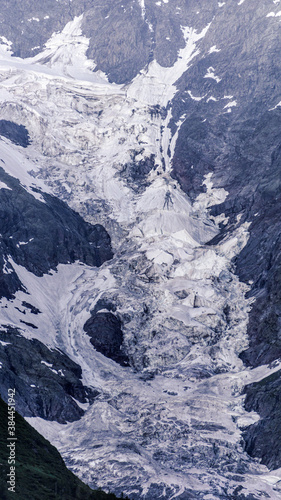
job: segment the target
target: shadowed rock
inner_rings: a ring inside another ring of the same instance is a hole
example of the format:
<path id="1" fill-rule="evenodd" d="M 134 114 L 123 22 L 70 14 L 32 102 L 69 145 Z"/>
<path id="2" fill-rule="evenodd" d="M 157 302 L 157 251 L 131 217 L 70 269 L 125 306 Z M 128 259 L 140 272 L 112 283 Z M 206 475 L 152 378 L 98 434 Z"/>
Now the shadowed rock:
<path id="1" fill-rule="evenodd" d="M 124 366 L 128 366 L 129 362 L 128 358 L 122 348 L 123 340 L 122 323 L 118 316 L 116 316 L 109 310 L 107 312 L 96 310 L 97 312 L 94 310 L 90 319 L 84 324 L 84 329 L 89 336 L 92 344 L 98 352 Z"/>
<path id="2" fill-rule="evenodd" d="M 0 386 L 2 398 L 7 401 L 8 388 L 16 388 L 16 399 L 17 409 L 21 415 L 28 417 L 38 417 L 63 423 L 78 420 L 84 414 L 84 410 L 75 401 L 82 403 L 92 402 L 99 392 L 83 386 L 81 381 L 82 373 L 81 367 L 71 360 L 63 353 L 55 349 L 51 350 L 36 339 L 29 340 L 21 336 L 17 329 L 8 328 L 0 331 L 1 342 L 0 347 L 0 359 L 1 363 L 0 378 Z"/>
<path id="3" fill-rule="evenodd" d="M 276 469 L 280 467 L 281 459 L 280 441 L 276 438 L 281 434 L 281 371 L 279 371 L 264 379 L 259 382 L 248 385 L 245 390 L 246 395 L 245 408 L 250 411 L 256 411 L 261 416 L 261 420 L 254 424 L 248 427 L 244 433 L 245 449 L 250 455 L 261 459 L 261 462 L 271 469 Z"/>
<path id="4" fill-rule="evenodd" d="M 0 189 L 0 231 L 2 238 L 0 243 L 1 247 L 2 272 L 0 272 L 0 290 L 1 296 L 12 297 L 17 289 L 21 289 L 20 283 L 8 261 L 10 255 L 14 261 L 36 275 L 41 276 L 51 269 L 55 269 L 59 263 L 65 264 L 80 261 L 92 266 L 99 266 L 105 261 L 112 258 L 110 238 L 105 229 L 99 224 L 93 226 L 85 221 L 64 203 L 51 195 L 42 193 L 43 201 L 39 200 L 25 190 L 16 179 L 7 174 L 0 167 L 0 180 L 6 184 L 9 189 Z"/>
<path id="5" fill-rule="evenodd" d="M 14 144 L 19 145 L 25 148 L 30 144 L 30 140 L 28 130 L 23 125 L 19 125 L 13 122 L 5 120 L 0 120 L 0 135 L 5 137 L 11 140 Z"/>

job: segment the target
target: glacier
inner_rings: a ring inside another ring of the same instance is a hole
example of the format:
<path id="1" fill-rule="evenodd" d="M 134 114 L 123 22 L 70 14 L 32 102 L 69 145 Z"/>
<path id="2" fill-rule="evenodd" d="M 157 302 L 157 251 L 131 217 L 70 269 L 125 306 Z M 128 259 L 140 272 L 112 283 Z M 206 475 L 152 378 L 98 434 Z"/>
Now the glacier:
<path id="1" fill-rule="evenodd" d="M 209 208 L 227 200 L 228 191 L 214 187 L 211 173 L 206 174 L 203 183 L 206 190 L 191 201 L 172 174 L 172 163 L 176 141 L 185 116 L 172 128 L 171 102 L 177 91 L 176 83 L 199 53 L 197 42 L 205 36 L 210 25 L 198 32 L 190 27 L 182 27 L 186 44 L 173 67 L 165 69 L 155 60 L 128 84 L 114 84 L 86 58 L 88 40 L 81 32 L 82 15 L 69 22 L 61 33 L 53 35 L 41 53 L 25 60 L 12 56 L 7 39 L 0 47 L 0 97 L 1 117 L 25 126 L 30 133 L 31 145 L 25 150 L 1 138 L 0 147 L 1 166 L 35 197 L 44 202 L 41 192 L 52 193 L 65 202 L 88 222 L 102 224 L 110 234 L 114 251 L 112 259 L 95 268 L 78 261 L 72 264 L 59 264 L 57 269 L 38 277 L 9 258 L 9 262 L 23 285 L 12 300 L 0 300 L 1 324 L 18 328 L 27 339 L 36 338 L 50 348 L 59 349 L 82 368 L 83 383 L 100 392 L 93 404 L 84 404 L 85 414 L 80 420 L 65 424 L 34 417 L 26 419 L 58 448 L 69 468 L 91 486 L 128 495 L 132 499 L 175 499 L 200 498 L 207 500 L 234 498 L 241 493 L 241 498 L 259 498 L 263 495 L 276 500 L 280 494 L 281 469 L 271 471 L 247 455 L 241 444 L 242 431 L 260 418 L 255 412 L 245 412 L 243 391 L 244 385 L 259 381 L 280 369 L 280 362 L 251 369 L 243 364 L 238 355 L 248 347 L 247 323 L 253 300 L 247 296 L 250 286 L 242 282 L 234 272 L 232 260 L 245 246 L 249 238 L 249 222 L 238 223 L 232 233 L 216 244 L 208 244 L 219 232 L 221 223 L 228 219 L 225 215 L 212 216 Z M 130 361 L 130 367 L 123 367 L 94 350 L 83 327 L 99 299 L 113 303 L 122 322 L 125 349 Z M 37 319 L 28 310 L 25 315 L 26 326 L 21 323 L 20 303 L 27 298 L 41 313 Z M 205 78 L 219 80 L 211 66 Z M 235 99 L 224 106 L 229 111 L 238 104 Z M 28 322 L 34 323 L 39 330 L 29 329 Z M 140 171 L 139 178 L 131 173 L 138 167 Z M 145 13 L 145 2 L 140 2 L 143 17 Z"/>

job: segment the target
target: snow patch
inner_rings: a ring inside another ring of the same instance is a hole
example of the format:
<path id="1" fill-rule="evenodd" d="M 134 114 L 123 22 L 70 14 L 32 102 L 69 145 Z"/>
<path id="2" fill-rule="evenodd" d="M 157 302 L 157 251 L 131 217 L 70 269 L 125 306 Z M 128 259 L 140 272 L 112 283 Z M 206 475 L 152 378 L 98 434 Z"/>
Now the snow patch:
<path id="1" fill-rule="evenodd" d="M 32 241 L 34 240 L 34 238 L 30 238 L 27 242 L 21 241 L 16 245 L 19 249 L 20 246 L 26 245 Z"/>
<path id="2" fill-rule="evenodd" d="M 187 92 L 191 98 L 193 100 L 198 101 L 202 101 L 200 100 L 204 99 L 205 96 L 200 97 L 196 97 L 193 95 L 191 91 L 187 91 Z"/>
<path id="3" fill-rule="evenodd" d="M 13 190 L 11 188 L 7 186 L 4 182 L 0 181 L 0 189 L 2 189 Z"/>
<path id="4" fill-rule="evenodd" d="M 281 11 L 279 11 L 276 13 L 272 12 L 268 13 L 266 17 L 280 17 L 281 15 Z"/>
<path id="5" fill-rule="evenodd" d="M 3 346 L 11 345 L 11 343 L 2 341 L 0 341 L 0 345 Z"/>
<path id="6" fill-rule="evenodd" d="M 53 365 L 47 362 L 42 360 L 41 363 L 42 364 L 46 365 L 47 367 L 52 368 L 53 366 Z"/>
<path id="7" fill-rule="evenodd" d="M 218 49 L 215 44 L 214 46 L 212 46 L 209 50 L 209 54 L 217 52 L 220 52 L 221 50 L 222 49 Z"/>
<path id="8" fill-rule="evenodd" d="M 86 54 L 89 45 L 89 41 L 86 37 L 82 36 L 81 23 L 82 25 L 83 14 L 68 23 L 60 33 L 54 33 L 45 45 L 44 51 L 34 57 L 32 62 L 42 64 L 55 69 L 60 74 L 78 80 L 86 80 L 99 82 L 106 81 L 106 77 L 100 72 L 97 74 L 93 73 L 95 66 L 93 62 L 87 59 Z"/>
<path id="9" fill-rule="evenodd" d="M 218 83 L 222 80 L 217 76 L 215 75 L 214 71 L 215 71 L 213 67 L 209 67 L 207 70 L 207 72 L 204 77 L 205 78 L 209 78 L 213 79 Z"/>
<path id="10" fill-rule="evenodd" d="M 230 110 L 230 108 L 238 106 L 237 105 L 237 101 L 233 101 L 229 102 L 226 106 L 225 104 L 224 109 L 226 109 Z"/>
<path id="11" fill-rule="evenodd" d="M 228 196 L 228 192 L 223 188 L 213 188 L 213 183 L 211 179 L 214 173 L 209 173 L 204 176 L 203 186 L 206 186 L 207 192 L 205 193 L 200 193 L 194 202 L 193 207 L 195 210 L 202 211 L 214 205 L 220 204 L 224 202 Z"/>
<path id="12" fill-rule="evenodd" d="M 3 57 L 10 57 L 12 54 L 12 42 L 7 39 L 6 37 L 2 36 L 0 36 L 0 58 Z"/>
<path id="13" fill-rule="evenodd" d="M 281 106 L 281 101 L 277 103 L 274 107 L 269 109 L 269 111 L 272 111 L 276 109 Z"/>
<path id="14" fill-rule="evenodd" d="M 138 2 L 141 8 L 142 18 L 145 19 L 145 15 L 146 11 L 145 6 L 145 0 L 138 0 Z"/>

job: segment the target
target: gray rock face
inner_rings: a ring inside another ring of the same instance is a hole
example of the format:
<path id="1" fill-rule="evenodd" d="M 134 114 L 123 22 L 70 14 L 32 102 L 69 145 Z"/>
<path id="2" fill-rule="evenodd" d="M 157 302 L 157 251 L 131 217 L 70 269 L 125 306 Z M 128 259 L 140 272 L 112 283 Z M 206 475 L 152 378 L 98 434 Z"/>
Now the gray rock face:
<path id="1" fill-rule="evenodd" d="M 202 8 L 207 18 L 211 21 L 218 4 L 213 0 L 206 5 L 204 1 L 192 6 L 181 0 L 159 4 L 153 0 L 145 0 L 143 8 L 138 1 L 129 0 L 114 2 L 108 0 L 104 2 L 94 1 L 91 9 L 87 10 L 83 20 L 83 33 L 91 39 L 87 55 L 97 63 L 97 68 L 107 73 L 110 81 L 118 83 L 126 83 L 130 81 L 154 59 L 165 68 L 173 65 L 177 59 L 178 50 L 184 47 L 185 43 L 181 27 L 191 24 L 198 29 L 205 27 L 203 17 L 197 15 L 198 8 Z"/>
<path id="2" fill-rule="evenodd" d="M 49 420 L 55 420 L 61 423 L 71 422 L 79 419 L 85 413 L 78 403 L 92 403 L 99 392 L 83 386 L 81 381 L 82 371 L 79 365 L 70 360 L 66 355 L 57 350 L 50 350 L 43 344 L 35 339 L 29 340 L 21 336 L 20 332 L 12 328 L 0 331 L 0 359 L 1 363 L 0 376 L 0 385 L 2 398 L 7 402 L 8 388 L 15 388 L 17 397 L 17 409 L 20 414 L 27 417 L 39 417 Z"/>
<path id="3" fill-rule="evenodd" d="M 130 81 L 150 62 L 155 58 L 163 67 L 172 66 L 177 58 L 178 50 L 184 47 L 184 39 L 181 26 L 186 26 L 192 21 L 192 25 L 198 29 L 205 26 L 205 15 L 210 23 L 217 8 L 217 3 L 213 0 L 206 5 L 204 1 L 191 6 L 180 0 L 159 5 L 153 0 L 146 0 L 143 10 L 138 1 L 128 0 L 113 2 L 109 0 L 82 0 L 63 0 L 59 1 L 51 0 L 37 4 L 29 0 L 14 0 L 12 4 L 8 0 L 3 0 L 0 17 L 0 35 L 12 42 L 12 49 L 14 56 L 23 57 L 31 57 L 40 52 L 52 34 L 62 30 L 67 23 L 73 20 L 75 16 L 83 15 L 82 31 L 89 39 L 88 57 L 94 60 L 98 69 L 107 73 L 110 81 L 118 83 L 126 83 Z M 204 16 L 197 16 L 198 8 L 204 10 Z M 13 12 L 18 12 L 16 17 Z"/>
<path id="4" fill-rule="evenodd" d="M 12 122 L 5 120 L 0 120 L 0 135 L 5 137 L 11 140 L 14 144 L 19 145 L 23 147 L 27 147 L 30 143 L 29 134 L 27 130 L 23 125 L 19 125 L 13 122 Z"/>
<path id="5" fill-rule="evenodd" d="M 279 371 L 257 383 L 252 384 L 247 386 L 245 390 L 246 395 L 245 406 L 248 411 L 253 410 L 260 414 L 261 418 L 256 424 L 250 426 L 244 434 L 247 452 L 251 455 L 258 458 L 271 469 L 275 469 L 279 468 L 281 461 L 281 455 L 280 444 L 277 436 L 280 436 L 281 428 L 281 407 L 280 405 L 281 387 L 280 383 L 281 375 L 280 369 Z"/>
<path id="6" fill-rule="evenodd" d="M 116 308 L 113 304 L 105 302 L 101 300 L 96 305 L 91 314 L 91 318 L 85 323 L 84 328 L 85 332 L 90 336 L 91 343 L 97 351 L 124 366 L 128 366 L 129 361 L 127 356 L 122 348 L 123 340 L 122 324 L 120 318 L 112 313 Z M 108 312 L 104 312 L 106 308 Z"/>
<path id="7" fill-rule="evenodd" d="M 141 9 L 137 2 L 133 2 L 130 0 L 114 2 L 108 0 L 105 2 L 95 2 L 92 8 L 87 11 L 83 19 L 83 31 L 90 40 L 89 48 L 87 53 L 88 57 L 96 62 L 97 68 L 107 73 L 110 81 L 118 83 L 124 83 L 133 79 L 149 60 L 152 49 L 152 41 L 150 35 L 148 24 L 141 17 Z"/>

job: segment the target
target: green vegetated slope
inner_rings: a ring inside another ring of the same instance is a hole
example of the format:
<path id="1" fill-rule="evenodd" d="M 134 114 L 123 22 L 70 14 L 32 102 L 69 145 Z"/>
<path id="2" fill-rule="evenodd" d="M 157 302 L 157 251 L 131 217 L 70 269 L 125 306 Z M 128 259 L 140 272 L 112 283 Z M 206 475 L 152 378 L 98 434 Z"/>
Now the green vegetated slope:
<path id="1" fill-rule="evenodd" d="M 7 475 L 10 470 L 10 465 L 8 465 L 9 449 L 7 446 L 8 428 L 8 409 L 6 404 L 0 397 L 0 490 L 1 500 L 115 500 L 117 497 L 113 494 L 107 494 L 101 491 L 94 491 L 84 484 L 73 474 L 67 469 L 62 458 L 56 449 L 23 419 L 25 418 L 16 413 L 16 481 L 15 493 L 8 491 L 7 479 Z"/>

